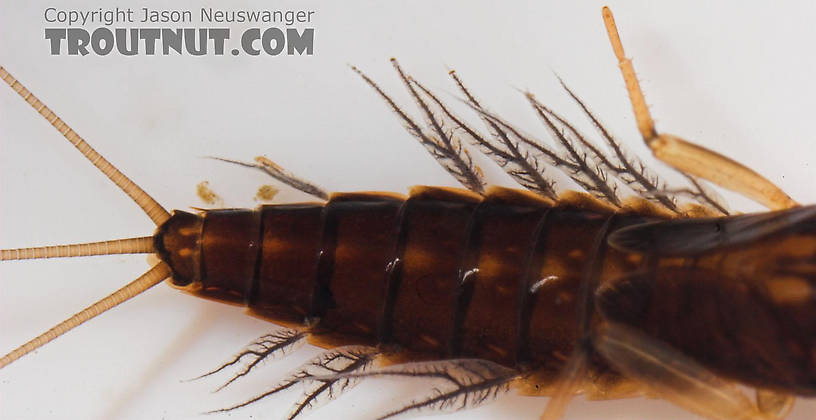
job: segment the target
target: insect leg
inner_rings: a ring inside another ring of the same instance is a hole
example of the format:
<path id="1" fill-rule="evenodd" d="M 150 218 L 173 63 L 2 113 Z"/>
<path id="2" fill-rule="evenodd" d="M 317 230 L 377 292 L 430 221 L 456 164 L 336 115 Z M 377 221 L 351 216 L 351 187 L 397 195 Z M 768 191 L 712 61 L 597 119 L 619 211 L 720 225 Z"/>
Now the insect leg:
<path id="1" fill-rule="evenodd" d="M 593 336 L 593 347 L 613 366 L 630 378 L 641 382 L 663 398 L 688 410 L 711 419 L 760 419 L 777 418 L 761 411 L 732 383 L 725 381 L 690 358 L 665 344 L 623 325 L 608 322 Z"/>
<path id="2" fill-rule="evenodd" d="M 784 209 L 799 205 L 777 186 L 753 170 L 725 156 L 670 134 L 661 134 L 656 130 L 637 79 L 631 60 L 625 57 L 623 48 L 612 13 L 608 7 L 603 7 L 603 17 L 609 38 L 622 73 L 642 138 L 653 153 L 655 157 L 681 172 L 705 179 L 724 188 L 737 192 L 771 209 Z"/>
<path id="3" fill-rule="evenodd" d="M 577 351 L 571 356 L 566 365 L 561 371 L 558 385 L 540 418 L 542 420 L 557 420 L 563 417 L 567 407 L 572 399 L 580 390 L 586 375 L 587 367 L 586 351 Z"/>
<path id="4" fill-rule="evenodd" d="M 768 416 L 780 418 L 785 418 L 792 409 L 796 398 L 792 395 L 763 389 L 756 389 L 756 402 L 760 411 Z"/>
<path id="5" fill-rule="evenodd" d="M 579 335 L 576 347 L 560 374 L 558 388 L 548 403 L 541 417 L 542 420 L 556 420 L 562 417 L 571 399 L 580 389 L 588 369 L 588 361 L 591 350 L 592 331 L 591 327 L 593 316 L 595 312 L 595 291 L 598 286 L 602 269 L 602 262 L 608 249 L 607 239 L 615 224 L 615 216 L 609 218 L 596 234 L 588 259 L 591 263 L 585 267 L 582 279 L 578 307 L 578 327 Z"/>

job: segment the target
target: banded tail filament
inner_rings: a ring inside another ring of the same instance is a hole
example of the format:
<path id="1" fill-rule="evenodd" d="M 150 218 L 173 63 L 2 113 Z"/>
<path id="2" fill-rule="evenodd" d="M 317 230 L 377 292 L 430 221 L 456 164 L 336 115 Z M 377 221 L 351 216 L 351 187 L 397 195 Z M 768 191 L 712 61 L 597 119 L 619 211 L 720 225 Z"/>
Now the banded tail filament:
<path id="1" fill-rule="evenodd" d="M 463 71 L 463 75 L 467 80 L 467 75 L 466 70 L 468 69 L 462 68 L 460 69 Z M 473 88 L 478 91 L 481 86 L 475 86 L 474 84 Z M 84 134 L 87 130 L 79 130 L 85 135 L 90 138 L 91 137 L 86 134 Z M 601 110 L 596 107 L 595 106 L 594 110 L 599 112 L 599 114 Z M 382 76 L 378 74 L 377 79 L 382 79 L 383 77 Z M 384 327 L 379 327 L 378 325 L 378 328 L 386 328 Z M 580 91 L 582 89 L 576 89 Z M 105 235 L 106 238 L 109 235 Z M 389 93 L 391 93 L 390 90 Z M 276 160 L 278 160 L 277 157 Z M 573 86 L 576 87 L 578 86 Z M 558 110 L 557 108 L 556 111 Z M 298 171 L 301 172 L 303 171 Z"/>

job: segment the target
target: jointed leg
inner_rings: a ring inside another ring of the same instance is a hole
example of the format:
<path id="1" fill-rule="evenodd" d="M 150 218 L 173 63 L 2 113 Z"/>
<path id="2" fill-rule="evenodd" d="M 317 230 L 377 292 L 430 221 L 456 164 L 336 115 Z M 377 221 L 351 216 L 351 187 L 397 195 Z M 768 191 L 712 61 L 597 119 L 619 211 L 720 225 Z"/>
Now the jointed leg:
<path id="1" fill-rule="evenodd" d="M 742 393 L 736 385 L 719 377 L 695 361 L 669 346 L 631 328 L 614 323 L 608 322 L 595 333 L 592 346 L 614 367 L 629 378 L 639 381 L 663 398 L 688 410 L 711 419 L 757 419 L 776 419 L 776 413 L 770 413 L 757 408 L 749 398 Z"/>
<path id="2" fill-rule="evenodd" d="M 624 79 L 641 135 L 656 157 L 679 171 L 705 179 L 724 188 L 737 192 L 762 204 L 771 209 L 784 209 L 799 205 L 783 191 L 764 177 L 747 167 L 725 156 L 672 135 L 658 133 L 655 128 L 632 65 L 631 60 L 626 58 L 611 11 L 604 6 L 603 17 L 611 43 Z"/>
<path id="3" fill-rule="evenodd" d="M 773 391 L 761 389 L 756 389 L 756 401 L 758 409 L 764 414 L 768 415 L 769 417 L 784 418 L 789 414 L 793 407 L 796 398 L 792 394 L 781 393 Z"/>

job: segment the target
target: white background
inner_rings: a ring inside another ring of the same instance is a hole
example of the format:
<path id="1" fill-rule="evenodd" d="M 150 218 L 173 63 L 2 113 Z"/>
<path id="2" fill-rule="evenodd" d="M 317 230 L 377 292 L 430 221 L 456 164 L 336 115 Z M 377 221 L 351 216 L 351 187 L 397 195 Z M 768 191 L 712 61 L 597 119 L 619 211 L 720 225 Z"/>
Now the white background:
<path id="1" fill-rule="evenodd" d="M 404 130 L 380 100 L 346 65 L 359 66 L 414 112 L 387 59 L 396 55 L 407 70 L 456 104 L 446 70 L 454 67 L 488 107 L 535 134 L 545 133 L 516 89 L 527 89 L 592 132 L 556 84 L 556 71 L 633 151 L 645 156 L 600 18 L 601 3 L 532 2 L 392 2 L 385 7 L 378 2 L 230 2 L 230 9 L 292 8 L 316 10 L 314 57 L 51 56 L 43 34 L 43 10 L 54 2 L 3 2 L 0 11 L 0 63 L 112 162 L 170 210 L 204 205 L 195 197 L 195 185 L 206 179 L 224 197 L 226 206 L 252 207 L 255 188 L 270 181 L 261 174 L 202 158 L 212 156 L 248 160 L 261 153 L 332 191 L 381 190 L 404 192 L 414 184 L 457 185 Z M 816 155 L 811 118 L 815 109 L 813 7 L 806 2 L 784 6 L 691 2 L 667 6 L 653 2 L 611 2 L 629 56 L 633 58 L 659 128 L 716 149 L 759 170 L 801 202 L 813 202 L 811 159 Z M 274 327 L 243 314 L 243 309 L 207 302 L 161 285 L 0 371 L 0 418 L 198 418 L 201 412 L 239 402 L 259 392 L 316 351 L 310 348 L 271 365 L 219 394 L 209 393 L 220 381 L 180 382 L 214 367 L 252 339 Z M 148 219 L 11 90 L 0 86 L 0 249 L 148 235 L 155 229 Z M 81 259 L 2 263 L 0 272 L 0 352 L 6 352 L 147 270 L 145 256 L 113 256 Z M 314 414 L 312 418 L 370 418 L 405 397 L 404 384 L 363 384 L 349 396 Z M 691 416 L 660 400 L 573 403 L 567 418 L 686 418 Z M 509 397 L 493 405 L 449 418 L 538 418 L 546 399 Z M 291 392 L 244 410 L 206 418 L 280 418 L 297 395 Z M 513 185 L 485 160 L 483 167 L 494 183 Z M 212 2 L 174 2 L 176 8 L 218 7 Z M 74 9 L 94 10 L 108 2 L 71 2 Z M 815 405 L 800 402 L 793 418 L 806 418 Z M 727 196 L 738 210 L 757 210 L 756 205 Z M 304 199 L 286 190 L 281 200 Z M 233 38 L 247 26 L 234 25 Z M 147 1 L 130 7 L 159 6 Z"/>

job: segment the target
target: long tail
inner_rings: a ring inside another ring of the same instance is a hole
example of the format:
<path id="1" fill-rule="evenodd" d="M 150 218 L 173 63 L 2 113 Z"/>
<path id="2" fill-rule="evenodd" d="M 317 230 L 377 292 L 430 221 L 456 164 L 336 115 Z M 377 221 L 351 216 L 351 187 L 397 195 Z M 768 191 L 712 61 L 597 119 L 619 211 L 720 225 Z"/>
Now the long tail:
<path id="1" fill-rule="evenodd" d="M 150 218 L 158 226 L 169 218 L 170 214 L 149 195 L 97 152 L 81 137 L 50 109 L 1 66 L 0 67 L 0 77 L 32 107 L 41 115 L 96 167 L 134 201 Z"/>
<path id="2" fill-rule="evenodd" d="M 52 111 L 0 65 L 0 77 L 74 146 L 88 160 L 135 202 L 156 225 L 160 225 L 170 218 L 170 213 L 125 175 L 103 157 Z M 76 327 L 161 282 L 171 275 L 171 268 L 162 262 L 152 267 L 149 271 L 125 286 L 79 312 L 40 335 L 0 358 L 0 369 Z M 100 242 L 30 248 L 0 250 L 0 261 L 10 260 L 134 253 L 151 253 L 155 251 L 151 237 L 141 237 Z"/>

